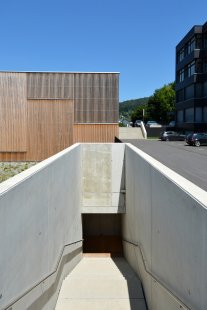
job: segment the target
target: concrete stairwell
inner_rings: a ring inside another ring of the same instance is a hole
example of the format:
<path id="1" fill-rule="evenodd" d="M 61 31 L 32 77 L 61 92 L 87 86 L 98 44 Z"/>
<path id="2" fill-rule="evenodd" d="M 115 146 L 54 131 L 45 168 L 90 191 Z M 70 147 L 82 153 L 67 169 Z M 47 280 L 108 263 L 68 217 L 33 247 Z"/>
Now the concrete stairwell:
<path id="1" fill-rule="evenodd" d="M 140 280 L 128 264 L 124 258 L 120 257 L 113 258 L 109 257 L 83 257 L 82 261 L 74 269 L 64 280 L 62 286 L 56 306 L 56 310 L 76 309 L 77 310 L 87 309 L 94 310 L 110 310 L 108 309 L 119 310 L 145 310 L 147 309 L 144 298 Z"/>

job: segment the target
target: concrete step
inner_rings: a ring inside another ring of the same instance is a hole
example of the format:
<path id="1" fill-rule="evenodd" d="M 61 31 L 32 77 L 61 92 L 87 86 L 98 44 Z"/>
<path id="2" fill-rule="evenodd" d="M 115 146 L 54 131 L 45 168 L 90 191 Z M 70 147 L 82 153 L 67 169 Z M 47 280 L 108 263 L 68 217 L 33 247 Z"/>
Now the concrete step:
<path id="1" fill-rule="evenodd" d="M 146 310 L 145 300 L 141 299 L 122 299 L 106 300 L 102 300 L 93 298 L 92 300 L 85 299 L 79 300 L 70 300 L 66 299 L 57 305 L 56 310 Z"/>
<path id="2" fill-rule="evenodd" d="M 145 302 L 140 281 L 134 272 L 123 258 L 97 257 L 84 257 L 81 261 L 64 281 L 60 292 L 56 308 L 56 310 L 75 309 L 77 310 L 82 309 L 88 309 L 92 310 L 97 309 L 120 309 L 127 310 L 129 309 L 146 310 Z"/>

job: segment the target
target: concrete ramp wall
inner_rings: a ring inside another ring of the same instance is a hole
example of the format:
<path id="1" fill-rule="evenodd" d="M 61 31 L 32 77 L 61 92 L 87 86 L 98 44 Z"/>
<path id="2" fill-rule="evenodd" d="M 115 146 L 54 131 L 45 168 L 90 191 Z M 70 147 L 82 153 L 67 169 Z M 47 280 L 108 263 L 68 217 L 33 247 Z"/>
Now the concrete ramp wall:
<path id="1" fill-rule="evenodd" d="M 140 127 L 119 127 L 119 138 L 120 140 L 129 139 L 145 139 L 146 137 L 146 132 L 142 130 L 144 129 Z"/>
<path id="2" fill-rule="evenodd" d="M 54 309 L 59 289 L 63 278 L 78 263 L 81 258 L 82 246 L 82 235 L 80 202 L 81 192 L 81 154 L 80 145 L 75 145 L 42 162 L 1 184 L 0 187 L 0 243 L 1 247 L 0 264 L 0 309 Z"/>
<path id="3" fill-rule="evenodd" d="M 126 214 L 122 215 L 123 219 L 122 223 L 123 227 L 124 251 L 126 257 L 131 266 L 136 270 L 142 281 L 149 309 L 156 310 L 192 309 L 207 310 L 207 258 L 207 193 L 141 151 L 129 144 L 126 147 L 125 161 L 126 167 Z"/>

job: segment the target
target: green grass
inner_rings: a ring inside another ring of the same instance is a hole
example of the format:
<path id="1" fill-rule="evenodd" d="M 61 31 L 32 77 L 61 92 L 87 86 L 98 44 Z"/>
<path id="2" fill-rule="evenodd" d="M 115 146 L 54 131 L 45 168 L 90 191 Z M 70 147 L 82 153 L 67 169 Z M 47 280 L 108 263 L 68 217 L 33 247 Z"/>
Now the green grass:
<path id="1" fill-rule="evenodd" d="M 159 140 L 159 137 L 147 137 L 147 139 L 151 139 L 150 140 L 152 139 L 155 140 Z"/>
<path id="2" fill-rule="evenodd" d="M 1 183 L 10 178 L 18 174 L 36 164 L 36 162 L 0 162 L 0 183 Z"/>

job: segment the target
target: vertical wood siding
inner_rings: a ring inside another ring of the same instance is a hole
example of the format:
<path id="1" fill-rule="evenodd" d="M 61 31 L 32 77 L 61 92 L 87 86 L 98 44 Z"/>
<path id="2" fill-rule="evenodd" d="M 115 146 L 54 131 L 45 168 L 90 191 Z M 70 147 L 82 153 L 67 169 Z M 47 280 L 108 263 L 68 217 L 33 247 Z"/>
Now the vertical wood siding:
<path id="1" fill-rule="evenodd" d="M 115 140 L 115 136 L 118 136 L 118 132 L 119 128 L 117 124 L 74 124 L 73 129 L 73 143 L 78 143 L 76 142 L 85 143 L 108 143 L 113 143 Z"/>
<path id="2" fill-rule="evenodd" d="M 0 160 L 7 161 L 42 160 L 58 152 L 76 142 L 114 142 L 114 137 L 118 135 L 118 83 L 119 75 L 111 73 L 25 73 L 0 72 Z"/>
<path id="3" fill-rule="evenodd" d="M 28 134 L 28 145 L 27 160 L 41 160 L 46 158 L 72 145 L 73 141 L 73 100 L 28 100 L 28 112 L 27 116 L 28 120 L 28 126 L 27 130 Z"/>
<path id="4" fill-rule="evenodd" d="M 75 73 L 74 76 L 74 89 L 75 111 L 75 123 L 118 123 L 118 91 L 119 93 L 118 84 L 118 74 L 108 73 Z"/>
<path id="5" fill-rule="evenodd" d="M 24 152 L 27 150 L 26 141 L 26 111 L 27 107 L 26 94 L 26 74 L 22 73 L 14 73 L 0 72 L 0 151 L 13 152 L 11 151 L 20 152 Z"/>
<path id="6" fill-rule="evenodd" d="M 74 94 L 73 96 L 74 86 L 73 88 L 74 80 L 74 74 L 70 73 L 27 73 L 27 95 L 28 99 L 73 99 Z"/>
<path id="7" fill-rule="evenodd" d="M 8 162 L 15 161 L 24 161 L 28 160 L 26 158 L 27 153 L 25 152 L 4 152 L 0 153 L 0 161 L 6 162 L 7 160 Z"/>

